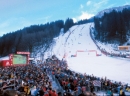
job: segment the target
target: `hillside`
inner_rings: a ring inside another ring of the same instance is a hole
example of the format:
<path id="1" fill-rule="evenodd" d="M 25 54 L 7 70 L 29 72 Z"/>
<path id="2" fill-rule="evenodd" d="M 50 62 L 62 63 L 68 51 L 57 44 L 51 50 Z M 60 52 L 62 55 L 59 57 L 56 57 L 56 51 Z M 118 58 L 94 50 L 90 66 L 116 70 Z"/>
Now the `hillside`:
<path id="1" fill-rule="evenodd" d="M 102 10 L 102 11 L 99 12 L 94 16 L 100 18 L 105 15 L 103 14 L 105 13 L 109 13 L 113 11 L 114 10 L 118 12 L 120 12 L 124 9 L 130 9 L 130 5 L 126 5 L 124 6 L 114 7 Z"/>
<path id="2" fill-rule="evenodd" d="M 69 31 L 68 31 L 64 34 L 62 34 L 58 37 L 53 40 L 55 40 L 55 44 L 51 50 L 48 51 L 51 53 L 45 52 L 49 54 L 54 54 L 58 56 L 61 60 L 65 54 L 68 59 L 69 57 L 70 59 L 71 55 L 76 55 L 76 52 L 79 51 L 87 51 L 96 50 L 98 54 L 99 53 L 100 53 L 99 49 L 98 51 L 95 44 L 94 43 L 90 44 L 91 41 L 91 37 L 88 35 L 90 35 L 89 33 L 89 29 L 90 25 L 94 25 L 91 23 L 87 24 L 79 25 L 76 25 L 69 29 Z M 95 55 L 96 57 L 96 52 Z M 88 42 L 89 40 L 90 42 Z M 88 46 L 89 45 L 91 46 Z"/>
<path id="3" fill-rule="evenodd" d="M 107 43 L 122 45 L 129 45 L 130 43 L 129 41 L 130 37 L 130 17 L 129 19 L 130 15 L 130 10 L 129 8 L 125 8 L 123 9 L 122 7 L 122 11 L 119 11 L 113 10 L 108 13 L 104 13 L 104 14 L 100 19 L 98 16 L 94 18 L 94 26 L 95 30 L 94 35 L 95 35 L 95 39 L 102 42 Z M 109 10 L 111 10 L 110 8 Z"/>
<path id="4" fill-rule="evenodd" d="M 53 38 L 57 37 L 58 36 L 59 36 L 60 31 L 63 27 L 64 28 L 64 32 L 70 28 L 70 27 L 74 25 L 73 20 L 68 18 L 65 22 L 62 20 L 58 20 L 53 22 L 49 22 L 45 24 L 37 25 L 32 25 L 28 27 L 26 27 L 22 29 L 18 30 L 14 32 L 12 32 L 5 34 L 1 37 L 0 38 L 0 57 L 7 56 L 9 54 L 16 53 L 18 51 L 23 51 L 33 53 L 38 50 L 44 47 L 43 52 L 45 52 L 49 47 L 50 49 L 50 46 L 53 42 Z"/>

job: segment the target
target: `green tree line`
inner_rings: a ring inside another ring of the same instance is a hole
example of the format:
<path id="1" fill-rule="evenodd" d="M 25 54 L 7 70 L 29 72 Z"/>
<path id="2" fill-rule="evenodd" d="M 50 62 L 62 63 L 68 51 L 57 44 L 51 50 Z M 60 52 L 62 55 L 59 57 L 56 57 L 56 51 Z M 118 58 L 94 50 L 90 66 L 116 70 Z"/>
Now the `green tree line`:
<path id="1" fill-rule="evenodd" d="M 104 14 L 101 18 L 95 17 L 94 19 L 95 29 L 94 36 L 95 34 L 95 39 L 96 39 L 102 42 L 110 42 L 117 41 L 121 44 L 122 44 L 127 41 L 128 37 L 129 35 L 130 37 L 130 9 L 126 9 L 126 8 L 121 11 L 119 11 L 113 10 L 112 12 L 108 13 L 104 13 Z"/>
<path id="2" fill-rule="evenodd" d="M 73 20 L 69 18 L 65 21 L 65 24 L 63 20 L 57 20 L 57 21 L 44 24 L 38 25 L 31 25 L 30 27 L 26 27 L 22 29 L 18 30 L 14 32 L 12 32 L 5 34 L 1 37 L 0 38 L 0 56 L 5 56 L 12 53 L 16 53 L 18 51 L 33 52 L 34 47 L 38 46 L 43 45 L 43 47 L 49 48 L 53 42 L 53 38 L 57 37 L 58 36 L 59 36 L 61 28 L 64 28 L 64 33 L 72 26 L 74 25 Z"/>

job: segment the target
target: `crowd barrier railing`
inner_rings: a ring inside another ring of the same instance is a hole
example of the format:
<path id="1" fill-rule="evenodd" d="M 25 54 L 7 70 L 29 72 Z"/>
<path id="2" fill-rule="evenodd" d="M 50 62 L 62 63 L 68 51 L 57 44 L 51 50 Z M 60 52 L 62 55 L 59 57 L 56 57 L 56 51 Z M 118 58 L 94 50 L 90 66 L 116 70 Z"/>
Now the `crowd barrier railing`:
<path id="1" fill-rule="evenodd" d="M 112 53 L 106 52 L 108 51 L 103 51 L 98 45 L 94 38 L 93 39 L 92 33 L 91 26 L 90 29 L 90 36 L 93 41 L 102 54 L 106 55 L 107 56 L 118 57 L 125 58 L 129 58 L 130 60 L 130 56 L 128 57 L 125 55 L 118 54 Z"/>

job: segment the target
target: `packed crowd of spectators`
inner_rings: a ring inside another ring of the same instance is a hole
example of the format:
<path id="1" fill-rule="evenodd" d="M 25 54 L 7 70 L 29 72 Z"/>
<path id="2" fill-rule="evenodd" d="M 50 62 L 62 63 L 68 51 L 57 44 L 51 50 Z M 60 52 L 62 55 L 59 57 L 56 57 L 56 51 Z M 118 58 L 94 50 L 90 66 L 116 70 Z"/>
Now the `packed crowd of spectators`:
<path id="1" fill-rule="evenodd" d="M 25 66 L 18 66 L 2 68 L 0 70 L 0 96 L 49 96 L 50 93 L 53 96 L 58 96 L 56 92 L 57 91 L 52 89 L 52 84 L 47 74 L 44 70 L 42 70 L 43 65 L 35 66 L 37 65 L 27 65 Z"/>
<path id="2" fill-rule="evenodd" d="M 93 75 L 81 74 L 73 71 L 69 69 L 68 68 L 67 62 L 63 60 L 60 61 L 60 60 L 53 62 L 51 60 L 47 60 L 46 64 L 47 64 L 46 70 L 50 73 L 52 73 L 52 77 L 57 79 L 60 84 L 61 88 L 63 89 L 61 93 L 63 93 L 63 96 L 86 96 L 88 95 L 84 95 L 87 93 L 93 95 L 91 96 L 95 96 L 97 94 L 94 92 L 100 91 L 104 91 L 110 96 L 114 93 L 119 94 L 123 94 L 121 95 L 125 94 L 126 91 L 129 91 L 130 93 L 130 88 L 127 84 L 123 84 L 123 83 L 110 80 L 105 77 L 106 78 L 102 78 L 96 77 Z"/>
<path id="3" fill-rule="evenodd" d="M 69 69 L 68 68 L 67 61 L 63 60 L 59 60 L 56 56 L 52 56 L 52 58 L 49 58 L 42 64 L 37 65 L 33 64 L 28 65 L 24 66 L 18 66 L 10 67 L 0 68 L 0 96 L 96 96 L 96 92 L 100 91 L 104 91 L 110 96 L 114 93 L 120 94 L 121 96 L 125 96 L 124 95 L 126 91 L 130 92 L 130 88 L 126 83 L 125 85 L 120 82 L 114 82 L 106 78 L 107 77 L 103 78 L 96 77 L 92 74 L 93 75 L 82 74 L 75 72 Z M 52 81 L 50 80 L 49 76 L 51 76 L 53 80 L 57 80 L 59 84 L 59 90 L 57 90 L 53 89 Z M 14 95 L 7 95 L 9 94 L 16 94 Z"/>
<path id="4" fill-rule="evenodd" d="M 95 77 L 93 74 L 91 75 L 77 73 L 69 69 L 68 70 L 67 64 L 66 62 L 62 62 L 58 65 L 60 66 L 55 67 L 55 70 L 53 70 L 53 76 L 57 78 L 64 91 L 64 96 L 88 96 L 84 94 L 88 93 L 89 91 L 92 96 L 96 96 L 96 93 L 94 92 L 100 91 L 104 91 L 110 96 L 112 96 L 113 93 L 119 94 L 123 94 L 120 96 L 124 96 L 125 92 L 129 90 L 130 93 L 130 88 L 127 84 L 123 84 L 120 82 L 112 81 L 106 78 L 107 77 L 103 78 Z M 95 83 L 96 81 L 97 85 Z"/>

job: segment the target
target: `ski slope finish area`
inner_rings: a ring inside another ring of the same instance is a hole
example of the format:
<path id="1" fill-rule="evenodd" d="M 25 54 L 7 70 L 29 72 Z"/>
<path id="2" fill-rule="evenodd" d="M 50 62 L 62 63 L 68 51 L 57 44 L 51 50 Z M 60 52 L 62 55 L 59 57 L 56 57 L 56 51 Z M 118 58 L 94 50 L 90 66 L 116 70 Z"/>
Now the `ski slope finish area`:
<path id="1" fill-rule="evenodd" d="M 55 45 L 54 45 L 52 50 L 50 51 L 54 54 L 60 59 L 62 59 L 64 56 L 66 60 L 67 60 L 69 68 L 73 70 L 81 73 L 85 73 L 99 77 L 103 77 L 104 78 L 105 76 L 109 79 L 111 80 L 124 82 L 130 84 L 130 69 L 129 71 L 130 65 L 130 60 L 114 58 L 112 57 L 108 57 L 104 55 L 100 56 L 96 56 L 96 52 L 100 54 L 100 52 L 92 40 L 90 36 L 90 29 L 89 31 L 90 26 L 93 26 L 93 23 L 88 23 L 90 24 L 76 25 L 74 26 L 69 29 L 65 34 L 61 34 L 59 37 L 55 38 Z M 94 50 L 95 53 L 91 53 L 88 51 L 93 50 Z M 79 53 L 78 51 L 83 51 Z"/>

